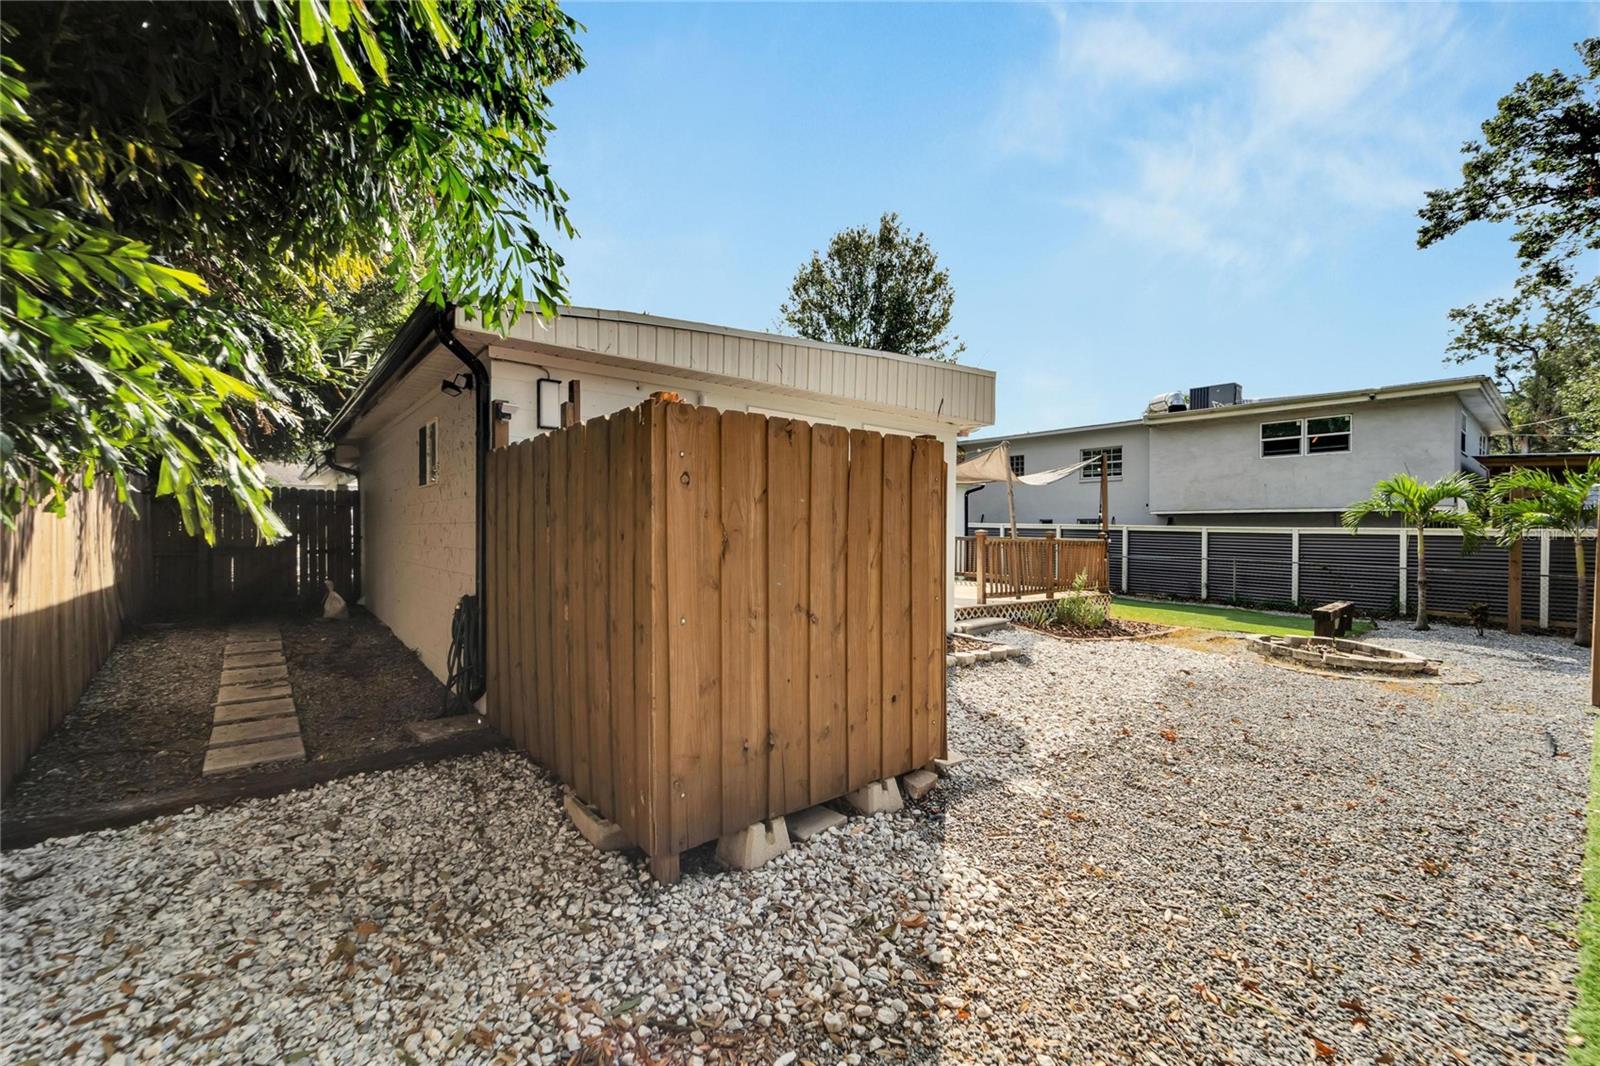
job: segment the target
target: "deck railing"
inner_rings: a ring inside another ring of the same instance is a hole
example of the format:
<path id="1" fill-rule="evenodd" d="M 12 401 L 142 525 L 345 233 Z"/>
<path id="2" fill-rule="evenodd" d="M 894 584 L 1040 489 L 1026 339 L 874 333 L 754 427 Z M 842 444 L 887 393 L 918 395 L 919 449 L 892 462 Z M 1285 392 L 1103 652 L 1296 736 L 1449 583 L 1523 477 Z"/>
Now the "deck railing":
<path id="1" fill-rule="evenodd" d="M 1031 595 L 1049 595 L 1071 588 L 1080 574 L 1084 574 L 1089 587 L 1097 591 L 1109 591 L 1109 573 L 1106 542 L 1099 538 L 1017 537 L 993 537 L 981 531 L 974 536 L 955 538 L 955 566 L 957 576 L 976 582 L 977 602 L 986 603 L 990 597 L 1019 598 Z"/>

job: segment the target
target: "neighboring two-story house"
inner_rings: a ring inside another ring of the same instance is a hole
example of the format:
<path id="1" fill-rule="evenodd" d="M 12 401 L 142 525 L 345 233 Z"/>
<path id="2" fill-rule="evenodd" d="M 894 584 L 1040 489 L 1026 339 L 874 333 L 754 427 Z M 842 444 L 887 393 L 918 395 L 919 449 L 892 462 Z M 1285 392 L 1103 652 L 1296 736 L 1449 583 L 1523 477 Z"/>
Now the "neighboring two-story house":
<path id="1" fill-rule="evenodd" d="M 1375 482 L 1399 471 L 1430 481 L 1458 471 L 1485 472 L 1477 457 L 1487 452 L 1489 439 L 1510 434 L 1505 403 L 1489 377 L 1470 376 L 1364 389 L 1254 400 L 1242 399 L 1237 385 L 1213 386 L 1159 398 L 1139 419 L 963 441 L 963 457 L 1008 441 L 1013 469 L 1019 473 L 1065 467 L 1104 452 L 1108 466 L 1108 511 L 1111 524 L 1260 525 L 1334 526 L 1342 509 L 1369 494 Z M 1095 463 L 1050 486 L 1015 486 L 1016 516 L 1019 523 L 1092 524 L 1100 520 L 1100 469 Z M 1006 485 L 992 484 L 969 492 L 964 503 L 968 525 L 1007 521 Z"/>

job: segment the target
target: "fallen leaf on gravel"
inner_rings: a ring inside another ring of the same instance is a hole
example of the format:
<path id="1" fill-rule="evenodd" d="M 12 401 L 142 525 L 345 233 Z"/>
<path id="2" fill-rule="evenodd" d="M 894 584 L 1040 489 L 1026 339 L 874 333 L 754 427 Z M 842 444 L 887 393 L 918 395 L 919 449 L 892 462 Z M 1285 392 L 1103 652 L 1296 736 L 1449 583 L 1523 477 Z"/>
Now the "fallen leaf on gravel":
<path id="1" fill-rule="evenodd" d="M 1317 1058 L 1330 1060 L 1335 1058 L 1336 1053 L 1334 1048 L 1314 1037 L 1311 1037 Z"/>
<path id="2" fill-rule="evenodd" d="M 1178 738 L 1177 732 L 1171 726 L 1160 730 L 1160 736 L 1170 743 L 1175 743 Z"/>
<path id="3" fill-rule="evenodd" d="M 69 1025 L 77 1025 L 84 1024 L 99 1020 L 106 1017 L 120 1008 L 111 1006 L 87 1013 L 75 1018 L 68 1022 Z"/>
<path id="4" fill-rule="evenodd" d="M 379 932 L 380 926 L 369 919 L 363 919 L 356 924 L 355 931 L 358 935 L 363 938 Z"/>

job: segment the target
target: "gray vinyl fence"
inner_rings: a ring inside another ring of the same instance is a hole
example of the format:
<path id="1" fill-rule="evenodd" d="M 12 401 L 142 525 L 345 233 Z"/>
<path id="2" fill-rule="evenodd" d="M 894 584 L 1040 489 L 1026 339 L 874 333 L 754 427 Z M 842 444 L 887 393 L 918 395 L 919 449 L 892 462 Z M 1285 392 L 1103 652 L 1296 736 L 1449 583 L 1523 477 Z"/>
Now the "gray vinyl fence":
<path id="1" fill-rule="evenodd" d="M 1366 528 L 1354 533 L 1338 528 L 1150 526 L 1113 525 L 1108 550 L 1112 587 L 1119 593 L 1227 603 L 1306 607 L 1346 599 L 1372 615 L 1404 614 L 1416 603 L 1416 533 L 1390 528 Z M 1503 623 L 1507 613 L 1508 549 L 1485 539 L 1473 552 L 1463 552 L 1459 532 L 1435 529 L 1426 535 L 1430 611 L 1463 615 L 1473 603 L 1487 604 L 1491 618 Z M 1576 622 L 1577 596 L 1573 537 L 1544 532 L 1524 539 L 1522 553 L 1522 621 L 1529 626 L 1570 629 Z M 1097 526 L 1018 524 L 1019 536 L 1098 537 Z M 1584 538 L 1585 558 L 1592 576 L 1596 542 L 1592 534 Z M 1001 532 L 1005 526 L 987 523 L 971 525 L 969 531 Z"/>

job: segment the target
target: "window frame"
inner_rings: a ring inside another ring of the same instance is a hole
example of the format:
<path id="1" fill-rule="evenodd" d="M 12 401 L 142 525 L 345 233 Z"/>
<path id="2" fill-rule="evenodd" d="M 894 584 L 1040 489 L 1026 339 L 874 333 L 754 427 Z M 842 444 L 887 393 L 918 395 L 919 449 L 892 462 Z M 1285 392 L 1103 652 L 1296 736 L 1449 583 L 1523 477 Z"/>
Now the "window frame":
<path id="1" fill-rule="evenodd" d="M 1354 419 L 1352 413 L 1337 413 L 1260 422 L 1258 426 L 1258 457 L 1263 459 L 1348 454 L 1353 451 Z M 1308 425 L 1312 420 L 1346 419 L 1348 428 L 1343 431 L 1325 431 L 1315 436 L 1344 436 L 1346 447 L 1311 450 L 1311 439 L 1313 435 Z M 1297 441 L 1297 451 L 1268 454 L 1265 448 L 1269 441 L 1292 441 Z M 1297 436 L 1268 437 L 1265 430 L 1269 426 L 1282 426 L 1292 424 L 1296 425 L 1299 431 Z"/>
<path id="2" fill-rule="evenodd" d="M 1304 419 L 1304 455 L 1325 455 L 1350 453 L 1353 449 L 1353 432 L 1354 420 L 1352 414 L 1338 414 L 1334 415 L 1320 415 Z M 1314 420 L 1330 420 L 1333 419 L 1344 419 L 1347 427 L 1341 431 L 1336 430 L 1326 431 L 1315 436 L 1334 437 L 1341 436 L 1345 438 L 1345 446 L 1341 448 L 1323 448 L 1319 450 L 1312 450 L 1312 442 L 1313 434 L 1310 428 L 1310 422 Z"/>
<path id="3" fill-rule="evenodd" d="M 1101 479 L 1098 467 L 1093 461 L 1097 456 L 1104 461 L 1109 460 L 1107 481 L 1119 481 L 1123 479 L 1124 461 L 1124 445 L 1107 445 L 1080 449 L 1079 462 L 1089 461 L 1092 465 L 1081 467 L 1080 472 L 1080 480 L 1086 482 L 1097 482 Z M 1109 454 L 1113 452 L 1117 453 L 1113 459 Z"/>
<path id="4" fill-rule="evenodd" d="M 1021 453 L 1008 453 L 1008 462 L 1011 475 L 1019 477 L 1024 476 L 1026 472 L 1025 463 L 1025 454 Z"/>
<path id="5" fill-rule="evenodd" d="M 438 418 L 432 418 L 419 426 L 418 447 L 418 487 L 425 488 L 439 483 Z"/>

